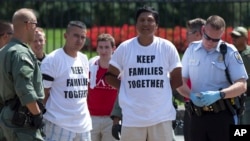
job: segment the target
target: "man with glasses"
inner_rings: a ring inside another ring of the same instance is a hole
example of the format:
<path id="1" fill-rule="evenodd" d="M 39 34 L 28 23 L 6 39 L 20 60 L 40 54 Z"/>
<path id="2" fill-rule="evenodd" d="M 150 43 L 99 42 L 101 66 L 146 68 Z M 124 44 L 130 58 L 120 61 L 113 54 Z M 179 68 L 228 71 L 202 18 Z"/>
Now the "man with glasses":
<path id="1" fill-rule="evenodd" d="M 5 21 L 0 21 L 0 48 L 1 48 L 6 44 L 9 42 L 12 37 L 13 33 L 13 27 L 12 23 Z"/>
<path id="2" fill-rule="evenodd" d="M 249 76 L 250 72 L 250 47 L 248 44 L 248 30 L 245 28 L 241 26 L 238 27 L 234 28 L 234 29 L 231 33 L 231 35 L 233 43 L 238 50 L 243 60 L 245 67 Z M 240 124 L 250 124 L 250 79 L 248 79 L 247 84 L 247 93 L 246 91 L 247 96 L 246 103 L 246 108 L 244 113 L 245 114 L 240 117 Z"/>
<path id="3" fill-rule="evenodd" d="M 45 94 L 45 98 L 44 103 L 46 103 L 46 107 L 47 111 L 44 116 L 46 125 L 44 129 L 46 136 L 46 141 L 91 141 L 91 135 L 90 131 L 92 128 L 92 123 L 87 103 L 88 84 L 89 74 L 89 65 L 87 56 L 83 53 L 79 52 L 83 46 L 86 40 L 87 30 L 86 26 L 83 22 L 79 21 L 70 21 L 68 25 L 64 34 L 65 41 L 65 45 L 61 48 L 57 49 L 49 54 L 44 59 L 41 64 L 41 69 L 43 76 L 43 81 Z"/>
<path id="4" fill-rule="evenodd" d="M 243 62 L 236 48 L 233 45 L 220 40 L 225 30 L 226 25 L 224 19 L 216 15 L 212 15 L 206 20 L 206 24 L 202 28 L 203 35 L 202 40 L 196 42 L 192 42 L 186 50 L 182 59 L 183 69 L 182 68 L 183 85 L 177 89 L 180 94 L 186 97 L 190 98 L 193 110 L 191 116 L 190 140 L 195 141 L 229 141 L 230 134 L 229 126 L 235 124 L 234 118 L 234 114 L 227 108 L 232 106 L 230 102 L 232 98 L 239 96 L 246 91 L 246 81 L 248 78 Z M 229 76 L 234 84 L 230 84 L 226 76 L 226 68 L 228 71 Z M 187 80 L 190 79 L 192 84 L 191 89 L 187 87 Z M 225 52 L 225 55 L 221 54 Z"/>
<path id="5" fill-rule="evenodd" d="M 42 76 L 36 58 L 28 45 L 32 40 L 33 42 L 36 25 L 30 23 L 35 23 L 37 19 L 33 9 L 21 8 L 14 13 L 12 20 L 14 31 L 13 37 L 10 41 L 5 47 L 0 50 L 0 103 L 4 105 L 0 114 L 0 125 L 4 131 L 4 135 L 8 141 L 15 141 L 19 140 L 32 141 L 44 141 L 41 131 L 44 124 L 43 121 L 43 116 L 44 108 L 42 105 L 42 101 L 44 98 L 44 94 L 42 82 Z"/>

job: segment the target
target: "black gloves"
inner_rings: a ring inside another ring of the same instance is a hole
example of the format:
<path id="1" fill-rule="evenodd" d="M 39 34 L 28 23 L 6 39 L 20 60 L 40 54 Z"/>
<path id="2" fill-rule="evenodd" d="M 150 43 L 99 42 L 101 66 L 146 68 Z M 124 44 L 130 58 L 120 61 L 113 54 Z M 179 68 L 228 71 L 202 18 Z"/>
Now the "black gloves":
<path id="1" fill-rule="evenodd" d="M 115 139 L 120 140 L 121 132 L 121 127 L 123 127 L 119 124 L 116 124 L 112 126 L 112 135 Z"/>
<path id="2" fill-rule="evenodd" d="M 44 105 L 41 101 L 37 101 L 37 103 L 39 107 L 43 114 L 45 114 L 46 110 Z"/>
<path id="3" fill-rule="evenodd" d="M 38 129 L 42 128 L 45 124 L 43 121 L 43 114 L 41 113 L 37 115 L 31 115 L 31 124 L 34 128 Z"/>

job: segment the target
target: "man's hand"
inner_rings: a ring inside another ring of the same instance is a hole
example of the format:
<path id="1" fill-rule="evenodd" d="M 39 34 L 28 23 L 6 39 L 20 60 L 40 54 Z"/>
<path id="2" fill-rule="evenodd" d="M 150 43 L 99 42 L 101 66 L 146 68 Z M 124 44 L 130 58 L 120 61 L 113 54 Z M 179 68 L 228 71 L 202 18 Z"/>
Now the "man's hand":
<path id="1" fill-rule="evenodd" d="M 121 127 L 123 127 L 119 124 L 114 124 L 112 127 L 112 135 L 116 140 L 120 140 L 121 132 Z"/>
<path id="2" fill-rule="evenodd" d="M 195 105 L 199 107 L 203 107 L 204 105 L 200 98 L 200 94 L 198 93 L 190 93 L 190 98 L 194 105 Z"/>
<path id="3" fill-rule="evenodd" d="M 41 113 L 37 115 L 31 115 L 31 125 L 37 129 L 39 129 L 43 127 L 45 125 L 43 121 L 43 114 Z"/>
<path id="4" fill-rule="evenodd" d="M 112 136 L 117 140 L 120 140 L 121 132 L 121 125 L 120 124 L 121 118 L 117 116 L 112 115 L 114 116 L 111 116 L 113 120 L 112 132 Z"/>
<path id="5" fill-rule="evenodd" d="M 220 92 L 221 91 L 204 91 L 206 92 L 201 92 L 201 94 L 200 98 L 203 104 L 207 106 L 210 105 L 220 99 L 221 99 Z"/>

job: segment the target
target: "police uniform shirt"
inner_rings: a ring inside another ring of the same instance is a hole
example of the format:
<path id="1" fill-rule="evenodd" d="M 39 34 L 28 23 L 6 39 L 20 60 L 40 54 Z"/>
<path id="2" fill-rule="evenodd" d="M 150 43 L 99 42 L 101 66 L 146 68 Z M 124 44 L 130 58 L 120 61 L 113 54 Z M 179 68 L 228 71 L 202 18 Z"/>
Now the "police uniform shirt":
<path id="1" fill-rule="evenodd" d="M 1 97 L 0 102 L 4 102 L 13 98 L 17 95 L 18 96 L 20 100 L 22 105 L 26 105 L 26 104 L 39 99 L 42 100 L 44 97 L 44 93 L 42 83 L 42 77 L 38 64 L 38 62 L 30 48 L 25 44 L 22 43 L 18 40 L 13 38 L 5 47 L 1 49 L 0 54 L 0 95 Z"/>
<path id="2" fill-rule="evenodd" d="M 226 77 L 225 70 L 227 66 L 229 73 L 232 82 L 242 78 L 249 79 L 245 69 L 242 59 L 237 50 L 232 44 L 227 44 L 227 52 L 225 56 L 225 65 L 219 48 L 221 41 L 218 43 L 217 47 L 210 51 L 205 50 L 202 44 L 202 41 L 198 41 L 190 44 L 183 56 L 182 61 L 183 67 L 182 72 L 183 78 L 191 78 L 192 88 L 192 92 L 213 91 L 228 87 L 230 84 Z"/>

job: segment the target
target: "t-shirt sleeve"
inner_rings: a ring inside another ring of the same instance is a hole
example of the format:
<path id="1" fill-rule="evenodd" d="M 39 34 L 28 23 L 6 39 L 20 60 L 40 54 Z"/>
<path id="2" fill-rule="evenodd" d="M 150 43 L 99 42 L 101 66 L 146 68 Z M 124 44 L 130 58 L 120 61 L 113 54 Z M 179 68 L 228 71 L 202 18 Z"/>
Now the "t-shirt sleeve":
<path id="1" fill-rule="evenodd" d="M 50 88 L 52 84 L 53 80 L 54 82 L 55 72 L 55 68 L 53 68 L 54 64 L 53 66 L 53 61 L 51 57 L 47 57 L 42 61 L 41 66 L 41 72 L 43 76 L 43 82 L 44 88 Z"/>

